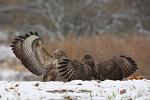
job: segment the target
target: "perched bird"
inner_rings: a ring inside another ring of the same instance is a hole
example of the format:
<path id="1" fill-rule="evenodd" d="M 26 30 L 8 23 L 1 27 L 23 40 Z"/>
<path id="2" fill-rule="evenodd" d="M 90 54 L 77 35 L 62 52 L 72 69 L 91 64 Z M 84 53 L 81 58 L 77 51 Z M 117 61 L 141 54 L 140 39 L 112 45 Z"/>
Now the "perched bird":
<path id="1" fill-rule="evenodd" d="M 58 80 L 59 76 L 58 74 L 57 67 L 58 61 L 62 59 L 67 57 L 65 52 L 57 48 L 51 56 L 46 50 L 44 46 L 43 41 L 36 32 L 30 32 L 29 34 L 25 34 L 25 36 L 20 36 L 13 41 L 11 46 L 13 51 L 13 52 L 16 56 L 29 71 L 38 76 L 43 76 L 43 81 L 50 81 L 61 80 L 61 78 L 59 79 Z M 62 82 L 63 80 L 62 78 Z"/>
<path id="2" fill-rule="evenodd" d="M 68 80 L 68 81 L 75 80 L 91 80 L 92 78 L 92 68 L 90 67 L 93 67 L 94 61 L 93 57 L 89 55 L 85 55 L 82 60 L 83 61 L 71 60 L 66 58 L 61 60 L 61 61 L 58 62 L 58 71 L 60 75 L 61 76 Z"/>
<path id="3" fill-rule="evenodd" d="M 107 79 L 114 80 L 121 80 L 126 77 L 127 77 L 132 74 L 138 69 L 136 64 L 134 60 L 132 58 L 124 56 L 116 56 L 112 58 L 101 63 L 96 64 L 94 58 L 90 55 L 85 55 L 82 61 L 81 62 L 74 60 L 73 61 L 68 59 L 62 59 L 59 63 L 59 64 L 58 68 L 60 73 L 62 73 L 61 76 L 62 76 L 69 80 L 73 80 L 77 79 L 86 80 L 92 79 L 92 77 L 97 80 L 101 80 L 102 81 Z"/>

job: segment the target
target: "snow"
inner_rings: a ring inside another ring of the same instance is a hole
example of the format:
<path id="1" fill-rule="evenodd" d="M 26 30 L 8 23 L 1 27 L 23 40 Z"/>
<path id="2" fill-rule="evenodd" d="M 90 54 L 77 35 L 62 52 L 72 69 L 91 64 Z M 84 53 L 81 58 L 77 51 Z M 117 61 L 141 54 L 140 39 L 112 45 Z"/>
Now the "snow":
<path id="1" fill-rule="evenodd" d="M 117 81 L 107 80 L 102 82 L 94 80 L 90 81 L 86 81 L 76 80 L 69 82 L 57 82 L 59 81 L 52 82 L 54 81 L 49 82 L 29 81 L 17 81 L 20 80 L 25 80 L 25 78 L 29 77 L 33 78 L 31 73 L 23 72 L 19 72 L 11 70 L 6 69 L 8 70 L 1 69 L 0 72 L 0 80 L 6 80 L 4 81 L 0 81 L 0 100 L 25 100 L 29 99 L 42 100 L 53 99 L 58 100 L 62 99 L 89 100 L 125 100 L 129 99 L 138 100 L 150 100 L 150 80 L 145 80 L 147 79 L 141 80 L 135 80 Z M 13 59 L 16 58 L 13 53 L 10 46 L 0 45 L 0 61 L 4 61 L 8 59 L 9 58 Z"/>
<path id="2" fill-rule="evenodd" d="M 113 100 L 125 100 L 129 99 L 142 100 L 149 100 L 150 98 L 150 80 L 149 80 L 143 79 L 145 80 L 138 80 L 118 81 L 114 81 L 110 80 L 102 81 L 102 82 L 94 80 L 90 81 L 86 81 L 76 80 L 69 82 L 61 82 L 55 81 L 48 82 L 30 81 L 0 81 L 0 99 L 7 100 L 16 100 L 20 99 L 23 100 L 32 99 L 39 100 L 56 99 L 54 100 L 62 99 L 89 100 L 93 99 L 94 100 L 108 100 L 106 99 Z"/>
<path id="3" fill-rule="evenodd" d="M 16 81 L 29 80 L 33 78 L 34 76 L 36 79 L 36 76 L 29 72 L 21 72 L 10 69 L 4 68 L 6 69 L 0 68 L 0 82 L 1 80 L 10 81 Z"/>

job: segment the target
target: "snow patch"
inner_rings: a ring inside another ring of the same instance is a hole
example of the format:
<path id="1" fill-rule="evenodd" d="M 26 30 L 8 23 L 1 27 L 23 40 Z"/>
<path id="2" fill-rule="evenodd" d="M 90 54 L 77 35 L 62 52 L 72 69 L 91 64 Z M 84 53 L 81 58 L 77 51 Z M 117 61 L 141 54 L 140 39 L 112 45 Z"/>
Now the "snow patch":
<path id="1" fill-rule="evenodd" d="M 60 82 L 56 81 L 46 82 L 33 81 L 29 82 L 25 81 L 19 82 L 12 82 L 0 81 L 0 98 L 3 99 L 9 99 L 14 100 L 19 99 L 24 100 L 29 99 L 33 99 L 38 100 L 38 99 L 42 100 L 53 99 L 57 100 L 59 99 L 63 99 L 90 100 L 88 99 L 97 100 L 105 100 L 109 99 L 122 100 L 132 99 L 141 100 L 145 100 L 150 98 L 150 80 L 137 80 L 119 81 L 115 81 L 107 80 L 102 82 L 98 81 L 89 81 L 73 80 L 75 81 L 67 82 Z"/>
<path id="2" fill-rule="evenodd" d="M 7 81 L 24 81 L 22 80 L 27 81 L 32 81 L 30 80 L 34 81 L 32 80 L 38 80 L 41 78 L 29 72 L 21 72 L 10 69 L 0 69 L 0 81 L 4 80 Z"/>

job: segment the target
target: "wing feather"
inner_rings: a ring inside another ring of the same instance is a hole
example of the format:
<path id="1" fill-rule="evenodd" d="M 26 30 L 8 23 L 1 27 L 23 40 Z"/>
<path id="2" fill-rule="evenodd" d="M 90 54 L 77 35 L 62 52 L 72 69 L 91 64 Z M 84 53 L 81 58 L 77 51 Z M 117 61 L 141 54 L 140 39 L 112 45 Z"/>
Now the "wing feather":
<path id="1" fill-rule="evenodd" d="M 123 76 L 126 77 L 127 77 L 132 74 L 138 69 L 137 65 L 133 59 L 129 57 L 124 56 L 120 56 L 121 62 L 123 63 L 120 63 L 120 67 L 122 71 Z"/>
<path id="2" fill-rule="evenodd" d="M 99 75 L 99 79 L 105 80 L 106 79 L 117 80 L 121 80 L 126 77 L 127 77 L 132 74 L 138 69 L 137 66 L 137 65 L 133 59 L 129 57 L 123 56 L 116 57 L 116 56 L 112 58 L 108 60 L 107 60 L 102 63 L 97 64 L 97 65 L 99 69 L 99 74 L 100 72 L 101 78 Z"/>
<path id="3" fill-rule="evenodd" d="M 33 32 L 28 33 L 30 34 L 25 34 L 24 36 L 20 36 L 13 41 L 11 46 L 14 54 L 15 54 L 17 58 L 21 60 L 22 64 L 30 71 L 34 74 L 39 76 L 44 74 L 46 70 L 43 65 L 44 65 L 44 61 L 50 57 L 51 57 L 45 49 L 44 47 L 40 47 L 37 45 L 39 41 L 42 41 L 42 39 L 38 37 L 38 34 Z M 41 45 L 43 45 L 42 43 Z"/>
<path id="4" fill-rule="evenodd" d="M 92 73 L 90 65 L 91 64 L 91 60 L 90 60 L 85 57 L 84 57 L 82 61 L 83 62 L 76 61 L 78 60 L 63 59 L 57 64 L 59 65 L 58 68 L 59 72 L 61 76 L 62 76 L 66 79 L 68 79 L 68 81 L 73 80 L 88 80 L 92 78 Z"/>
<path id="5" fill-rule="evenodd" d="M 75 60 L 73 60 L 73 61 L 68 59 L 67 61 L 63 59 L 61 59 L 63 60 L 59 62 L 58 70 L 59 70 L 61 77 L 62 75 L 65 79 L 72 80 L 80 78 L 79 77 L 80 64 L 81 63 Z M 79 75 L 76 74 L 77 72 L 78 74 Z"/>
<path id="6" fill-rule="evenodd" d="M 79 67 L 82 67 L 80 62 L 79 62 L 75 60 L 71 61 L 73 60 L 70 60 L 66 61 L 62 59 L 61 63 L 60 61 L 59 64 L 58 69 L 62 77 L 63 76 L 66 80 L 67 78 L 70 82 L 70 80 L 80 79 L 80 75 L 81 73 L 80 72 L 81 68 Z"/>

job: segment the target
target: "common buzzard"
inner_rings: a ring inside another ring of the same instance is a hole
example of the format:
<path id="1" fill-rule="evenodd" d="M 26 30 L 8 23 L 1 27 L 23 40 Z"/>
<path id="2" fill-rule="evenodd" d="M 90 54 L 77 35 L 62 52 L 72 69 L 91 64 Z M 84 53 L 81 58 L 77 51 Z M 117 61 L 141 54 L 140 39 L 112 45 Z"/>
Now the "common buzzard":
<path id="1" fill-rule="evenodd" d="M 94 69 L 95 64 L 94 66 L 94 60 L 91 56 L 87 55 L 85 55 L 82 60 L 82 61 L 73 60 L 67 59 L 63 59 L 60 61 L 59 62 L 58 68 L 60 75 L 61 76 L 68 80 L 68 81 L 75 80 L 91 80 L 92 78 L 92 72 L 93 74 L 92 66 Z"/>
<path id="2" fill-rule="evenodd" d="M 38 76 L 43 76 L 43 81 L 50 81 L 59 80 L 66 81 L 60 77 L 59 79 L 59 75 L 57 69 L 57 64 L 62 58 L 66 58 L 67 57 L 65 52 L 61 50 L 58 49 L 54 51 L 55 52 L 51 55 L 47 52 L 43 44 L 43 41 L 36 32 L 31 32 L 28 34 L 23 35 L 25 36 L 20 36 L 13 41 L 11 46 L 14 54 L 15 54 L 17 58 L 21 60 L 22 63 L 29 71 Z"/>
<path id="3" fill-rule="evenodd" d="M 50 55 L 46 50 L 44 46 L 43 41 L 38 35 L 39 34 L 31 32 L 28 34 L 23 35 L 25 36 L 20 36 L 13 41 L 11 46 L 13 51 L 17 58 L 21 60 L 22 63 L 29 71 L 38 76 L 43 76 L 43 81 L 56 81 L 54 80 L 61 81 L 80 80 L 91 80 L 92 78 L 102 80 L 108 79 L 117 80 L 121 80 L 121 79 L 130 75 L 136 71 L 137 67 L 136 63 L 135 62 L 132 58 L 123 56 L 115 57 L 98 64 L 96 64 L 94 58 L 90 55 L 85 55 L 82 60 L 83 61 L 72 60 L 68 58 L 66 54 L 63 50 L 57 49 Z"/>
<path id="4" fill-rule="evenodd" d="M 104 80 L 108 79 L 113 80 L 121 80 L 126 77 L 127 77 L 132 74 L 138 69 L 136 64 L 134 60 L 132 58 L 124 56 L 116 56 L 112 58 L 101 63 L 96 64 L 94 58 L 90 55 L 85 55 L 82 61 L 81 62 L 74 60 L 66 59 L 62 59 L 59 63 L 59 68 L 58 66 L 59 71 L 63 77 L 69 80 L 74 80 L 78 79 L 87 80 L 91 79 L 92 77 L 97 80 Z"/>

